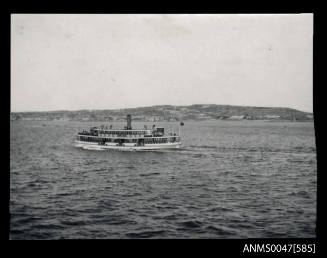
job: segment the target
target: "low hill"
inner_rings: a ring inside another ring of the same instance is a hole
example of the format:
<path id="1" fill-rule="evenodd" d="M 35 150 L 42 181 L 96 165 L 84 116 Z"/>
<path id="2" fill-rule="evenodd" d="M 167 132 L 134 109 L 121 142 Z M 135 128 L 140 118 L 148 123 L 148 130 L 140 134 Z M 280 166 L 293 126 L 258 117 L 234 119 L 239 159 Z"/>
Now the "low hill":
<path id="1" fill-rule="evenodd" d="M 313 120 L 313 114 L 289 108 L 261 107 L 219 105 L 209 104 L 211 105 L 197 104 L 196 105 L 184 106 L 177 106 L 167 105 L 133 108 L 109 110 L 87 110 L 69 111 L 65 110 L 46 112 L 11 112 L 11 120 L 56 120 L 79 121 L 126 121 L 126 114 L 131 114 L 134 121 L 182 121 L 193 120 L 197 121 L 202 120 L 240 120 L 244 119 L 251 120 L 296 120 L 298 121 Z"/>

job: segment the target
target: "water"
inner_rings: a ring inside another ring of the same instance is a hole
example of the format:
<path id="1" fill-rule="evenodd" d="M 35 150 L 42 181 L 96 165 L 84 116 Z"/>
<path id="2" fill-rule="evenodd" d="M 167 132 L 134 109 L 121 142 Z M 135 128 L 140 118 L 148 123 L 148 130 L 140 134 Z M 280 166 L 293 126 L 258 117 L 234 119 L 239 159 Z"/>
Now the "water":
<path id="1" fill-rule="evenodd" d="M 230 238 L 315 237 L 317 175 L 315 140 L 313 123 L 307 122 L 221 121 L 187 122 L 181 131 L 183 146 L 180 150 L 141 152 L 98 151 L 78 149 L 72 146 L 74 135 L 79 129 L 101 124 L 97 123 L 53 121 L 46 122 L 18 121 L 11 123 L 10 166 L 10 185 L 11 239 L 109 238 Z M 178 123 L 156 123 L 166 128 L 178 130 Z M 113 127 L 122 127 L 124 123 L 115 123 Z M 144 123 L 133 123 L 133 126 L 142 127 Z"/>

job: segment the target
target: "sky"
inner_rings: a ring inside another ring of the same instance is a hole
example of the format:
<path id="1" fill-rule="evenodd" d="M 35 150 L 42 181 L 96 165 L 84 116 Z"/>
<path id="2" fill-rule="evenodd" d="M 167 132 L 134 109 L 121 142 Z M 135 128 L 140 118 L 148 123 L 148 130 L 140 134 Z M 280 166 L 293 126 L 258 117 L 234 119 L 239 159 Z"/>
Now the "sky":
<path id="1" fill-rule="evenodd" d="M 137 14 L 11 14 L 11 112 L 93 109 L 114 109 L 140 107 L 156 105 L 182 105 L 205 104 L 278 107 L 287 107 L 309 112 L 313 111 L 313 14 Z"/>

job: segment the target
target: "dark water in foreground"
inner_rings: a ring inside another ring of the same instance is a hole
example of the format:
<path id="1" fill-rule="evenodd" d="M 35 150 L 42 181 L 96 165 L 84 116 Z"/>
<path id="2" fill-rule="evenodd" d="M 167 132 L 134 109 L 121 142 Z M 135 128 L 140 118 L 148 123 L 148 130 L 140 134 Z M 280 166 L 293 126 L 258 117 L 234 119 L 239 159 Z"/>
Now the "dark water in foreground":
<path id="1" fill-rule="evenodd" d="M 183 148 L 179 150 L 150 152 L 93 151 L 74 148 L 71 144 L 78 128 L 86 128 L 95 124 L 78 122 L 46 122 L 18 121 L 11 123 L 10 171 L 10 187 L 11 239 L 107 238 L 216 238 L 315 237 L 316 201 L 316 188 L 317 184 L 315 142 L 313 123 L 248 121 L 222 121 L 186 122 L 182 130 Z M 178 130 L 178 123 L 156 123 L 160 125 Z M 121 127 L 123 123 L 117 123 L 113 125 Z M 133 123 L 142 127 L 144 123 Z"/>

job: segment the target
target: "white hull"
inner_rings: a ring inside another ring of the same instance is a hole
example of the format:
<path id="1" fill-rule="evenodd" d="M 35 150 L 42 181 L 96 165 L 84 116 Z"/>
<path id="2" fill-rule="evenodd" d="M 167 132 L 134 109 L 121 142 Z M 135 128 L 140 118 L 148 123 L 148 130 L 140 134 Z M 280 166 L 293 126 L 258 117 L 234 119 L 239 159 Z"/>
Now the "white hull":
<path id="1" fill-rule="evenodd" d="M 132 146 L 134 145 L 117 146 L 116 144 L 112 144 L 100 145 L 97 143 L 93 142 L 89 142 L 79 141 L 75 140 L 74 145 L 75 147 L 79 147 L 84 149 L 95 150 L 118 150 L 123 151 L 152 150 L 169 149 L 173 149 L 180 148 L 181 144 L 181 142 L 168 143 L 156 144 L 146 144 L 143 146 Z"/>

